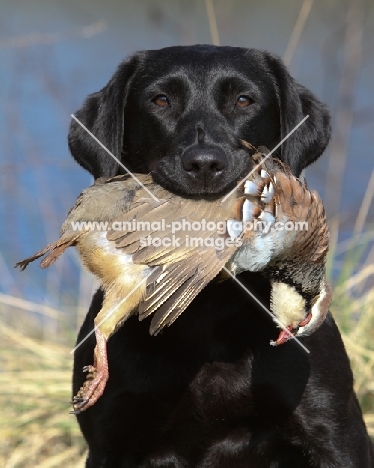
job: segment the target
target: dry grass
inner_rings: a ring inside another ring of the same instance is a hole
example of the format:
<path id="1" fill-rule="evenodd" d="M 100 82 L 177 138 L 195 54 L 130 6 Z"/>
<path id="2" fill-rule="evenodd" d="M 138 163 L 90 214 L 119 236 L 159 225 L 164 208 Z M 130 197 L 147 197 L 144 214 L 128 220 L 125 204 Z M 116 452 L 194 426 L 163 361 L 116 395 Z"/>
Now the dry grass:
<path id="1" fill-rule="evenodd" d="M 348 244 L 348 251 L 341 261 L 340 276 L 333 290 L 333 301 L 331 310 L 339 326 L 351 363 L 355 379 L 355 387 L 370 435 L 374 438 L 374 263 L 373 259 L 374 247 L 367 255 L 369 244 L 360 245 L 360 235 L 355 243 Z M 362 265 L 358 270 L 357 265 Z"/>
<path id="2" fill-rule="evenodd" d="M 370 436 L 374 438 L 374 339 L 374 287 L 367 291 L 358 299 L 353 299 L 351 294 L 343 288 L 340 293 L 336 293 L 332 309 L 332 311 L 340 327 L 345 345 L 350 359 L 355 378 L 355 387 L 369 432 Z M 373 279 L 373 270 L 370 275 Z"/>
<path id="3" fill-rule="evenodd" d="M 0 403 L 2 410 L 0 429 L 0 466 L 6 468 L 31 467 L 48 468 L 65 466 L 80 467 L 84 466 L 85 448 L 75 417 L 68 413 L 71 396 L 71 369 L 72 359 L 68 348 L 34 338 L 36 330 L 28 336 L 14 327 L 6 324 L 8 314 L 21 316 L 22 312 L 7 307 L 2 312 L 3 323 L 0 332 L 0 345 L 2 360 L 2 371 L 0 375 Z"/>

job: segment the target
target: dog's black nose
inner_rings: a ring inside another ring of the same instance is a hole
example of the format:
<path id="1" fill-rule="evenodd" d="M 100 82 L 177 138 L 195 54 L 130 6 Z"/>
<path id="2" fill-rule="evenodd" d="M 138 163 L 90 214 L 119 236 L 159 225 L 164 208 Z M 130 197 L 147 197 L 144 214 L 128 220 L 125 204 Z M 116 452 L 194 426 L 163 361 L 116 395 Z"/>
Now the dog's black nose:
<path id="1" fill-rule="evenodd" d="M 225 152 L 219 148 L 207 148 L 195 147 L 187 150 L 182 156 L 182 164 L 185 171 L 192 173 L 197 176 L 204 176 L 222 172 L 226 168 L 227 162 L 227 158 Z"/>

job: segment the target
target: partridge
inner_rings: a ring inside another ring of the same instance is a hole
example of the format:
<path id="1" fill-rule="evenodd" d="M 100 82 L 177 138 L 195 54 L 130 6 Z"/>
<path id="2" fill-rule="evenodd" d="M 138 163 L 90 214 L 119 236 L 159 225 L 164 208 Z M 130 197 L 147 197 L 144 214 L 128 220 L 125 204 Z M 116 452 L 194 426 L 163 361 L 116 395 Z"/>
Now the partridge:
<path id="1" fill-rule="evenodd" d="M 62 226 L 60 238 L 32 256 L 16 264 L 23 270 L 31 261 L 48 254 L 41 262 L 42 269 L 50 266 L 70 246 L 76 246 L 85 267 L 98 277 L 104 292 L 103 306 L 95 320 L 96 343 L 93 366 L 86 366 L 87 379 L 73 400 L 74 413 L 85 410 L 94 404 L 102 394 L 109 376 L 106 348 L 106 342 L 132 313 L 138 313 L 140 321 L 153 313 L 150 329 L 150 334 L 156 334 L 173 323 L 205 286 L 225 267 L 235 275 L 243 271 L 260 271 L 269 278 L 271 285 L 271 308 L 276 322 L 282 329 L 278 338 L 273 344 L 280 345 L 294 335 L 299 336 L 308 335 L 318 328 L 326 316 L 331 300 L 331 294 L 325 278 L 325 261 L 328 248 L 328 233 L 323 205 L 317 193 L 312 192 L 279 161 L 265 156 L 266 150 L 253 154 L 252 159 L 260 165 L 245 181 L 241 181 L 232 195 L 221 199 L 197 199 L 180 197 L 167 191 L 155 183 L 149 175 L 136 174 L 138 181 L 124 176 L 99 181 L 81 193 Z M 293 230 L 291 223 L 304 221 L 308 224 L 308 230 Z M 150 196 L 150 191 L 158 201 Z"/>
<path id="2" fill-rule="evenodd" d="M 276 158 L 266 158 L 267 151 L 264 147 L 261 152 L 256 153 L 252 158 L 259 164 L 265 160 L 260 166 L 256 179 L 245 181 L 246 210 L 254 213 L 255 221 L 263 221 L 263 229 L 248 237 L 244 234 L 242 246 L 238 248 L 226 266 L 236 274 L 245 271 L 261 271 L 263 275 L 269 278 L 271 286 L 271 310 L 278 325 L 283 329 L 276 341 L 270 343 L 279 346 L 294 336 L 300 337 L 310 335 L 323 323 L 331 304 L 332 294 L 326 279 L 325 263 L 329 245 L 329 234 L 324 206 L 317 192 L 308 190 L 306 183 L 293 176 L 289 168 Z M 253 207 L 250 196 L 260 196 L 261 202 Z M 259 208 L 263 209 L 258 216 Z"/>

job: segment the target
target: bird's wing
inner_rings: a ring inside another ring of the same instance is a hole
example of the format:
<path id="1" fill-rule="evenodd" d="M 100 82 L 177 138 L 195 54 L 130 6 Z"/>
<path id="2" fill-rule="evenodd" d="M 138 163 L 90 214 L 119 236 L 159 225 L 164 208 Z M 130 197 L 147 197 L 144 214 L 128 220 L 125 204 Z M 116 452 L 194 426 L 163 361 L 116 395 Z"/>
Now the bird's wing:
<path id="1" fill-rule="evenodd" d="M 142 197 L 134 208 L 117 219 L 121 223 L 127 223 L 135 218 L 145 224 L 152 224 L 155 220 L 162 221 L 162 230 L 157 230 L 157 225 L 144 230 L 131 230 L 127 232 L 108 232 L 107 239 L 111 241 L 116 248 L 126 254 L 132 253 L 132 261 L 137 264 L 142 264 L 159 267 L 148 281 L 146 297 L 139 307 L 139 317 L 142 319 L 155 312 L 151 327 L 151 333 L 158 333 L 165 325 L 169 325 L 182 313 L 201 290 L 217 275 L 236 249 L 235 245 L 224 245 L 228 237 L 226 233 L 205 229 L 199 231 L 189 230 L 180 230 L 173 232 L 177 223 L 192 227 L 192 223 L 200 222 L 201 227 L 203 220 L 224 223 L 230 214 L 233 203 L 222 206 L 220 200 L 212 201 L 201 200 L 197 201 L 184 199 L 170 195 L 159 204 L 154 203 L 148 198 Z M 142 243 L 147 236 L 158 239 L 158 243 Z M 148 206 L 148 211 L 145 215 L 138 217 L 136 211 L 140 209 L 144 214 L 144 208 L 143 204 Z"/>
<path id="2" fill-rule="evenodd" d="M 150 331 L 151 334 L 157 334 L 163 327 L 171 325 L 184 311 L 198 294 L 206 287 L 209 282 L 215 278 L 235 250 L 236 249 L 232 248 L 227 250 L 226 255 L 219 259 L 213 256 L 207 251 L 203 252 L 199 260 L 183 262 L 190 264 L 182 279 L 184 280 L 178 287 L 170 288 L 168 292 L 163 296 L 152 302 L 151 298 L 146 297 L 144 302 L 140 306 L 140 312 L 148 315 L 155 312 L 151 322 Z M 175 264 L 169 273 L 173 276 L 175 273 Z M 181 279 L 181 275 L 175 275 Z"/>
<path id="3" fill-rule="evenodd" d="M 326 215 L 322 201 L 317 192 L 308 190 L 307 186 L 294 176 L 278 171 L 273 178 L 273 182 L 275 186 L 275 199 L 277 207 L 277 220 L 290 221 L 294 223 L 294 230 L 292 233 L 292 243 L 281 252 L 280 258 L 289 257 L 289 250 L 291 249 L 293 258 L 297 257 L 308 263 L 324 262 L 329 244 L 329 233 L 326 221 Z M 300 222 L 306 223 L 303 227 Z"/>

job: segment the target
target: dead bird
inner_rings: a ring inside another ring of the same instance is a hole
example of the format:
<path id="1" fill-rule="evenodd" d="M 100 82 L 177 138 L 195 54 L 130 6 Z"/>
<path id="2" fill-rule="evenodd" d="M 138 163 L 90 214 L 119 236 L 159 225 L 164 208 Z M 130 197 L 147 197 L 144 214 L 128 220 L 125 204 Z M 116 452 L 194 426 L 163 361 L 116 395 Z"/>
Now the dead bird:
<path id="1" fill-rule="evenodd" d="M 93 405 L 102 394 L 109 376 L 106 349 L 106 342 L 132 313 L 138 313 L 140 320 L 153 314 L 149 332 L 156 335 L 166 326 L 171 325 L 206 285 L 217 276 L 225 265 L 235 275 L 245 270 L 260 271 L 271 280 L 271 308 L 278 325 L 284 328 L 274 344 L 282 344 L 293 335 L 300 336 L 311 334 L 324 320 L 332 299 L 325 277 L 325 260 L 328 247 L 328 233 L 323 205 L 316 192 L 312 192 L 279 161 L 269 157 L 264 161 L 265 153 L 257 152 L 253 157 L 254 162 L 263 164 L 244 182 L 240 183 L 232 195 L 223 199 L 209 200 L 184 198 L 171 193 L 154 183 L 150 175 L 136 174 L 139 182 L 124 176 L 99 181 L 81 193 L 63 225 L 59 239 L 34 255 L 17 264 L 22 270 L 32 261 L 48 253 L 41 263 L 42 268 L 50 266 L 70 246 L 76 246 L 85 267 L 98 277 L 104 292 L 103 306 L 95 320 L 96 345 L 93 366 L 86 366 L 87 379 L 73 400 L 74 412 L 79 412 Z M 308 230 L 275 229 L 277 223 L 285 224 L 303 220 L 308 223 Z M 194 223 L 202 227 L 204 221 L 205 228 L 198 231 L 198 242 L 193 242 L 195 231 L 186 229 Z M 109 223 L 103 231 L 95 223 Z M 151 198 L 145 187 L 159 200 Z"/>
<path id="2" fill-rule="evenodd" d="M 248 180 L 245 184 L 245 195 L 260 196 L 263 203 L 252 208 L 256 216 L 260 207 L 263 211 L 254 219 L 264 221 L 262 234 L 250 236 L 234 254 L 226 266 L 236 274 L 245 271 L 259 271 L 271 281 L 271 310 L 283 329 L 276 341 L 270 343 L 277 346 L 289 340 L 292 335 L 299 337 L 310 335 L 322 324 L 330 307 L 332 298 L 331 290 L 326 279 L 325 265 L 329 244 L 329 233 L 324 206 L 317 192 L 308 190 L 306 182 L 294 177 L 289 168 L 276 158 L 268 159 L 260 166 L 259 173 L 263 182 Z M 264 147 L 263 152 L 257 153 L 253 156 L 254 161 L 260 163 L 268 152 Z M 249 198 L 243 204 L 254 203 Z M 246 211 L 252 209 L 251 204 Z"/>

